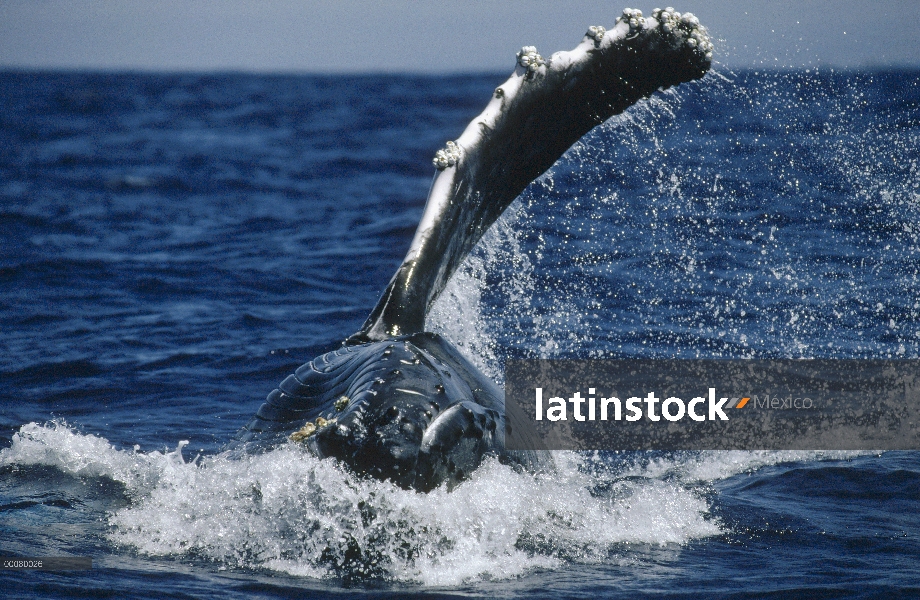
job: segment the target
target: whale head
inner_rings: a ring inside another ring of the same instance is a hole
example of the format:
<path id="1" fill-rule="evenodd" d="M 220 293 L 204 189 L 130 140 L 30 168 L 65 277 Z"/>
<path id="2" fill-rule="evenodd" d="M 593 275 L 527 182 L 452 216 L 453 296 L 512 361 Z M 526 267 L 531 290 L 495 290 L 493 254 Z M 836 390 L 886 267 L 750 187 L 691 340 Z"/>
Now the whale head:
<path id="1" fill-rule="evenodd" d="M 243 441 L 278 441 L 280 433 L 319 458 L 334 457 L 355 473 L 393 482 L 407 489 L 428 491 L 445 483 L 449 488 L 464 480 L 488 456 L 494 456 L 503 462 L 533 467 L 537 453 L 515 453 L 504 450 L 505 421 L 502 392 L 439 335 L 424 333 L 346 347 L 323 355 L 304 365 L 280 384 L 238 438 Z"/>

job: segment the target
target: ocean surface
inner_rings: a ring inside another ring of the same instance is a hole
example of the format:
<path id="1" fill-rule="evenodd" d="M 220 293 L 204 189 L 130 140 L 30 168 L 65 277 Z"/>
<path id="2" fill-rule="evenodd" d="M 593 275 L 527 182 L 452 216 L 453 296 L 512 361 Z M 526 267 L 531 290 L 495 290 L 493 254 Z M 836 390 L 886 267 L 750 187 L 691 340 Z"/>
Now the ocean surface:
<path id="1" fill-rule="evenodd" d="M 359 329 L 408 247 L 432 178 L 431 155 L 478 114 L 505 76 L 308 76 L 120 74 L 0 72 L 0 555 L 93 557 L 91 571 L 0 571 L 1 594 L 10 598 L 546 597 L 551 598 L 920 598 L 920 452 L 641 452 L 557 453 L 558 472 L 534 477 L 489 461 L 456 490 L 419 494 L 355 477 L 330 460 L 318 462 L 291 445 L 237 460 L 220 452 L 283 377 Z M 507 358 L 741 358 L 920 358 L 920 71 L 730 71 L 718 67 L 704 79 L 657 95 L 590 133 L 518 199 L 478 246 L 431 312 L 427 327 L 446 336 L 499 384 Z"/>

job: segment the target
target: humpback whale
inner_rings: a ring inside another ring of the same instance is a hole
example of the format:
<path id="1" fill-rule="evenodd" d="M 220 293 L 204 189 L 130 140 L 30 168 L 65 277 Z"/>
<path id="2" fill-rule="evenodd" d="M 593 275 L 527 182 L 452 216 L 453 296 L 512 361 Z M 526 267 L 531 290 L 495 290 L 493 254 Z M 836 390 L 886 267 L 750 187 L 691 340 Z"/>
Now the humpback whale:
<path id="1" fill-rule="evenodd" d="M 590 26 L 578 47 L 544 58 L 530 45 L 517 52 L 517 64 L 510 78 L 497 88 L 486 107 L 457 138 L 436 153 L 433 161 L 436 169 L 424 212 L 407 254 L 363 326 L 334 351 L 315 358 L 282 381 L 235 438 L 246 449 L 272 446 L 290 440 L 320 458 L 335 457 L 352 471 L 393 482 L 405 488 L 425 491 L 463 481 L 489 454 L 516 468 L 536 471 L 552 469 L 552 457 L 535 438 L 531 451 L 505 449 L 506 428 L 525 430 L 526 425 L 504 411 L 503 392 L 442 337 L 424 330 L 427 312 L 468 253 L 513 200 L 589 130 L 657 91 L 702 77 L 710 68 L 713 48 L 708 35 L 695 16 L 670 9 L 655 9 L 648 19 L 639 10 L 625 9 L 613 28 Z"/>

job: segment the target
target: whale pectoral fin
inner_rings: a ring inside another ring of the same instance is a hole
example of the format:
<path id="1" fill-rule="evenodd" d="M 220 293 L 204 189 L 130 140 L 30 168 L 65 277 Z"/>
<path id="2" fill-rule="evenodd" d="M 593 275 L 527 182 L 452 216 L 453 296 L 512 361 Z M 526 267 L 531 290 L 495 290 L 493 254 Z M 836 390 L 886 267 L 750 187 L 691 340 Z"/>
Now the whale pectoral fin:
<path id="1" fill-rule="evenodd" d="M 517 55 L 517 67 L 511 77 L 496 90 L 486 108 L 457 139 L 435 154 L 434 165 L 439 170 L 432 184 L 426 207 L 409 251 L 361 330 L 348 340 L 353 344 L 422 332 L 428 310 L 477 241 L 527 185 L 551 167 L 558 158 L 591 129 L 654 92 L 702 77 L 712 65 L 712 44 L 705 29 L 691 13 L 682 14 L 670 9 L 656 10 L 650 18 L 644 18 L 639 10 L 626 9 L 611 30 L 593 25 L 576 48 L 544 58 L 532 47 L 524 47 Z"/>
<path id="2" fill-rule="evenodd" d="M 482 461 L 483 457 L 496 449 L 496 433 L 502 426 L 501 417 L 498 412 L 470 401 L 464 401 L 453 406 L 441 413 L 425 431 L 419 451 L 418 460 L 418 470 L 420 478 L 433 488 L 445 481 L 452 487 L 467 477 Z"/>

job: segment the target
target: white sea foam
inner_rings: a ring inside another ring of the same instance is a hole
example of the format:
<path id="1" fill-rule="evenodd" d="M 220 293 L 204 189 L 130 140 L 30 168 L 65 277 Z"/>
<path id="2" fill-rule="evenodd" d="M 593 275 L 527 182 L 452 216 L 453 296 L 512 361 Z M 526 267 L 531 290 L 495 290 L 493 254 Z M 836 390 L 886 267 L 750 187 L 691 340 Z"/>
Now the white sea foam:
<path id="1" fill-rule="evenodd" d="M 183 555 L 210 559 L 226 567 L 265 568 L 308 577 L 369 574 L 388 579 L 446 586 L 480 578 L 511 578 L 536 568 L 555 568 L 569 562 L 606 561 L 623 543 L 678 544 L 720 533 L 719 524 L 710 518 L 701 487 L 673 479 L 632 473 L 625 477 L 590 468 L 578 454 L 558 453 L 558 473 L 536 476 L 518 472 L 491 460 L 468 480 L 449 493 L 443 488 L 424 494 L 403 490 L 389 483 L 362 479 L 345 472 L 335 460 L 318 460 L 290 444 L 263 454 L 237 458 L 220 455 L 196 461 L 183 460 L 180 446 L 173 452 L 119 450 L 100 437 L 81 434 L 65 424 L 32 424 L 21 427 L 10 448 L 0 451 L 0 465 L 47 465 L 81 478 L 104 477 L 122 483 L 131 505 L 108 515 L 112 541 L 150 555 Z"/>

